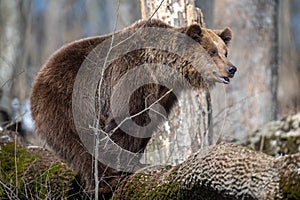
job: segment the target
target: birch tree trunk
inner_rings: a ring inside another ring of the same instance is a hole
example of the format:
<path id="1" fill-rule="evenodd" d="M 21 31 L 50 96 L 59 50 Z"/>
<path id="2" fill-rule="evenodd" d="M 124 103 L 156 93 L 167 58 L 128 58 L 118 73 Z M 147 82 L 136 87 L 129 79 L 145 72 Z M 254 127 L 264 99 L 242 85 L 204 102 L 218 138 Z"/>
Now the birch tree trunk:
<path id="1" fill-rule="evenodd" d="M 231 136 L 239 141 L 244 139 L 251 130 L 255 130 L 267 122 L 277 117 L 277 98 L 278 76 L 278 29 L 277 25 L 278 9 L 278 0 L 256 0 L 252 1 L 242 0 L 225 0 L 221 1 L 215 1 L 215 8 L 214 12 L 215 28 L 222 28 L 226 25 L 232 28 L 234 34 L 229 53 L 229 57 L 238 69 L 236 75 L 229 86 L 225 88 L 219 85 L 212 96 L 214 97 L 219 94 L 223 94 L 213 104 L 215 114 L 221 112 L 216 120 L 221 122 L 219 128 L 216 132 L 221 132 L 226 139 L 230 139 Z M 219 111 L 215 112 L 217 108 Z"/>
<path id="2" fill-rule="evenodd" d="M 159 131 L 148 146 L 146 151 L 150 151 L 156 148 L 160 148 L 163 144 L 167 144 L 164 152 L 160 151 L 163 155 L 157 155 L 149 157 L 146 157 L 146 162 L 172 163 L 176 164 L 186 159 L 187 156 L 199 149 L 212 143 L 211 116 L 210 94 L 206 87 L 206 91 L 186 91 L 179 99 L 179 103 L 170 116 L 166 126 Z M 205 23 L 201 20 L 203 14 L 195 9 L 194 0 L 174 0 L 168 1 L 154 0 L 156 1 L 148 0 L 141 0 L 141 4 L 142 18 L 147 19 L 151 17 L 162 20 L 172 26 L 177 27 L 181 27 L 190 25 L 193 23 L 200 23 L 203 27 Z"/>

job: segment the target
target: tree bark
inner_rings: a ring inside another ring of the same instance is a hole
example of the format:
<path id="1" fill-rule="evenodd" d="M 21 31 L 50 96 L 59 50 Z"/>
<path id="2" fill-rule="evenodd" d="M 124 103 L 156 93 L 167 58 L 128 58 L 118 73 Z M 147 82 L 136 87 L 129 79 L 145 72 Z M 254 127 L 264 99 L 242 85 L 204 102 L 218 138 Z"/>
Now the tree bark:
<path id="1" fill-rule="evenodd" d="M 157 138 L 152 139 L 152 143 L 149 144 L 147 150 L 151 151 L 151 147 L 156 149 L 160 144 L 162 140 L 171 141 L 172 147 L 166 149 L 163 155 L 156 155 L 155 158 L 151 157 L 146 158 L 147 161 L 151 161 L 156 160 L 156 163 L 176 162 L 184 160 L 190 153 L 213 143 L 212 138 L 212 127 L 210 126 L 212 122 L 211 114 L 211 107 L 210 94 L 207 87 L 204 91 L 185 91 L 179 99 L 179 106 L 175 107 L 173 112 L 169 117 L 167 128 L 162 128 L 163 130 L 156 134 Z M 201 10 L 197 10 L 194 4 L 194 0 L 179 0 L 165 1 L 157 0 L 153 1 L 147 0 L 141 0 L 141 7 L 142 17 L 146 19 L 151 17 L 160 19 L 172 26 L 177 27 L 181 27 L 190 25 L 194 23 L 198 23 L 202 26 L 205 26 Z M 187 131 L 190 134 L 186 134 Z"/>
<path id="2" fill-rule="evenodd" d="M 215 1 L 214 19 L 215 27 L 220 29 L 227 25 L 232 29 L 234 34 L 229 53 L 229 57 L 233 64 L 237 66 L 238 70 L 230 85 L 225 89 L 219 86 L 212 95 L 214 97 L 221 93 L 221 95 L 213 105 L 215 114 L 225 110 L 216 121 L 225 121 L 225 126 L 220 122 L 219 130 L 223 133 L 229 133 L 234 135 L 222 135 L 223 138 L 233 137 L 239 141 L 245 139 L 249 131 L 254 130 L 258 128 L 267 122 L 277 118 L 278 61 L 278 0 L 257 0 L 253 1 L 241 0 L 226 0 L 222 1 Z M 224 91 L 226 96 L 224 98 Z"/>
<path id="3" fill-rule="evenodd" d="M 1 51 L 0 58 L 0 103 L 1 107 L 5 109 L 9 114 L 12 114 L 12 109 L 11 104 L 14 97 L 18 98 L 22 101 L 25 99 L 26 87 L 25 88 L 26 76 L 26 55 L 24 47 L 25 39 L 24 40 L 25 33 L 26 21 L 23 16 L 28 8 L 24 5 L 30 4 L 30 2 L 25 3 L 21 0 L 14 1 L 0 1 L 0 23 L 1 27 L 0 32 L 0 47 Z"/>
<path id="4" fill-rule="evenodd" d="M 299 90 L 300 86 L 300 60 L 299 58 L 300 48 L 297 49 L 297 38 L 299 38 L 299 34 L 293 35 L 293 31 L 297 29 L 298 24 L 293 24 L 293 16 L 298 14 L 300 7 L 298 2 L 298 8 L 294 1 L 279 1 L 279 22 L 278 20 L 279 28 L 279 73 L 278 94 L 278 113 L 282 116 L 295 113 L 300 111 L 300 94 Z M 300 18 L 298 16 L 298 22 Z"/>
<path id="5" fill-rule="evenodd" d="M 274 199 L 300 198 L 300 193 L 299 189 L 300 183 L 300 178 L 298 170 L 300 166 L 300 153 L 292 155 L 276 158 L 236 145 L 225 143 L 206 148 L 194 154 L 181 164 L 174 167 L 158 166 L 143 170 L 123 180 L 114 194 L 113 199 L 201 199 L 205 200 L 212 199 L 257 199 L 261 200 Z"/>

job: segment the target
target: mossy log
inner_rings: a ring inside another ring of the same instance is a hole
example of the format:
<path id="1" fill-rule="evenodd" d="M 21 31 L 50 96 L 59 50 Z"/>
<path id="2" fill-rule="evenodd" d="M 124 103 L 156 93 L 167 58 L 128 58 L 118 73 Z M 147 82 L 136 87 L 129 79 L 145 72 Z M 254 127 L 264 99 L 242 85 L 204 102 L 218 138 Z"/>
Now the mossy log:
<path id="1" fill-rule="evenodd" d="M 119 185 L 112 198 L 113 199 L 217 199 L 300 199 L 300 153 L 276 158 L 238 145 L 223 143 L 203 149 L 192 155 L 184 162 L 176 166 L 155 166 L 146 168 L 133 175 L 126 177 Z M 41 149 L 29 149 L 15 142 L 10 138 L 16 138 L 11 132 L 9 137 L 0 134 L 0 199 L 80 199 L 87 198 L 82 190 L 73 182 L 76 182 L 76 174 L 63 162 L 54 156 L 51 152 Z M 4 143 L 3 138 L 7 139 Z"/>
<path id="2" fill-rule="evenodd" d="M 22 138 L 17 133 L 6 131 L 0 133 L 0 199 L 59 199 L 76 199 L 79 197 L 84 197 L 84 193 L 78 186 L 76 178 L 76 174 L 66 163 L 59 159 L 51 152 L 40 147 L 31 146 L 27 146 Z"/>
<path id="3" fill-rule="evenodd" d="M 272 121 L 268 123 L 259 129 L 252 133 L 244 144 L 256 150 L 261 151 L 269 155 L 276 156 L 284 155 L 289 154 L 294 154 L 300 151 L 300 112 L 298 114 L 287 116 L 280 120 Z"/>
<path id="4" fill-rule="evenodd" d="M 261 200 L 274 199 L 300 199 L 300 153 L 277 158 L 237 145 L 225 143 L 223 143 L 201 150 L 189 157 L 186 161 L 179 165 L 174 167 L 150 167 L 124 179 L 114 194 L 113 199 L 201 199 L 205 200 L 212 199 L 257 199 Z"/>

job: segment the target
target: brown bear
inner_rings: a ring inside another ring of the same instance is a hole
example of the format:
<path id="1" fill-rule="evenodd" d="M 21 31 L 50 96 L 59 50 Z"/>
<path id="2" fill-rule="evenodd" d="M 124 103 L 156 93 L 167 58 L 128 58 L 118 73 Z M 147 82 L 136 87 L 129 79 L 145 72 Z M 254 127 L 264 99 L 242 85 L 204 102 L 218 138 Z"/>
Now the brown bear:
<path id="1" fill-rule="evenodd" d="M 99 146 L 99 158 L 124 161 L 128 158 L 121 153 L 115 153 L 105 144 L 110 143 L 136 155 L 143 152 L 156 127 L 169 113 L 179 96 L 176 92 L 190 88 L 204 88 L 218 82 L 228 84 L 236 71 L 236 67 L 231 64 L 227 58 L 227 46 L 232 37 L 232 31 L 228 28 L 219 31 L 202 28 L 196 24 L 187 27 L 177 28 L 172 27 L 159 20 L 153 19 L 139 21 L 127 28 L 117 33 L 83 39 L 64 46 L 52 55 L 37 75 L 32 87 L 31 98 L 31 109 L 38 134 L 44 139 L 57 155 L 64 159 L 76 170 L 83 181 L 87 191 L 95 190 L 95 167 L 97 167 L 96 174 L 99 179 L 99 193 L 105 197 L 109 197 L 123 176 L 132 172 L 121 169 L 102 161 L 95 164 L 95 155 L 88 148 L 79 132 L 92 136 L 96 131 L 105 135 L 100 140 L 109 139 L 106 143 Z M 114 50 L 117 58 L 107 56 L 102 59 L 103 67 L 99 66 L 97 59 L 99 54 L 109 55 Z M 92 68 L 96 73 L 87 72 L 85 83 L 77 81 L 79 76 L 84 76 L 83 66 L 88 70 Z M 140 156 L 136 156 L 133 160 L 127 163 L 129 167 L 144 166 L 139 163 Z M 86 127 L 80 127 L 76 126 L 75 115 L 77 120 L 88 121 Z M 80 101 L 90 97 L 94 100 L 81 104 Z M 94 118 L 89 118 L 87 113 L 93 113 Z M 194 66 L 202 62 L 200 69 Z M 126 124 L 126 119 L 131 119 L 131 122 Z M 90 112 L 89 107 L 95 108 Z M 134 36 L 135 40 L 129 40 Z M 97 70 L 98 65 L 101 70 Z M 94 88 L 89 87 L 94 84 Z M 93 135 L 93 145 L 95 137 Z M 181 39 L 185 37 L 189 39 Z"/>

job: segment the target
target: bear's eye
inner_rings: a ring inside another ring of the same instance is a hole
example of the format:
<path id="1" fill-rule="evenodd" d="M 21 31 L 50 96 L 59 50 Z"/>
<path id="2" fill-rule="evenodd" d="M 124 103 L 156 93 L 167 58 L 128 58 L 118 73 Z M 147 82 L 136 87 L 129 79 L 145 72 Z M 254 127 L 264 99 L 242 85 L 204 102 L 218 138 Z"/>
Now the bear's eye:
<path id="1" fill-rule="evenodd" d="M 211 56 L 216 56 L 218 54 L 217 50 L 214 49 L 209 52 Z"/>
<path id="2" fill-rule="evenodd" d="M 228 55 L 228 52 L 226 50 L 225 57 L 229 56 Z"/>

